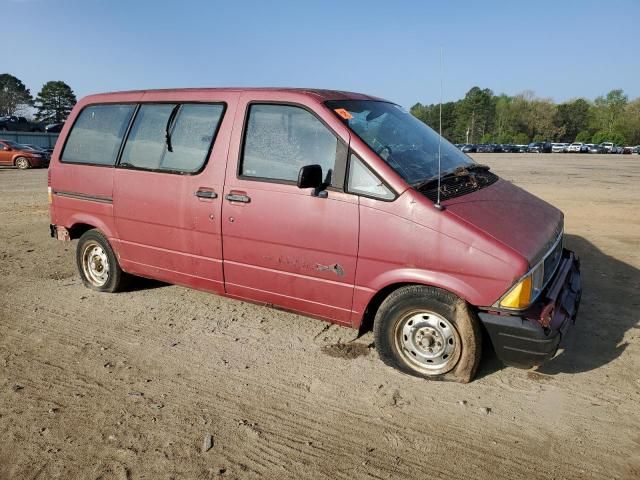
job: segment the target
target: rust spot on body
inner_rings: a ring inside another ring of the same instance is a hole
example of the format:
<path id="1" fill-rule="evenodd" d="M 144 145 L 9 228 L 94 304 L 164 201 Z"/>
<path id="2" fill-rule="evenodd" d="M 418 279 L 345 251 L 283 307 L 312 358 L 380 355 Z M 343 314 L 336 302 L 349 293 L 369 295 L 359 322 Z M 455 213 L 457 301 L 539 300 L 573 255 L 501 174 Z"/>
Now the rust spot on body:
<path id="1" fill-rule="evenodd" d="M 327 265 L 316 264 L 316 267 L 315 267 L 317 271 L 330 271 L 338 275 L 339 276 L 344 276 L 345 273 L 343 268 L 341 265 L 337 264 L 330 265 L 326 266 Z"/>

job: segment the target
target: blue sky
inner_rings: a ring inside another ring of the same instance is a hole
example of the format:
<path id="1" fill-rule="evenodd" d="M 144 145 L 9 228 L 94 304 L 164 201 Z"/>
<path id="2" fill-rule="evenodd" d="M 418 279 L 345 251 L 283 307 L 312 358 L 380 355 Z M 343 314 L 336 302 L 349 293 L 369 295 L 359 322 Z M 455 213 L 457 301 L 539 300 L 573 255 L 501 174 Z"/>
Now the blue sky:
<path id="1" fill-rule="evenodd" d="M 618 1 L 436 1 L 371 0 L 367 1 L 236 1 L 0 0 L 3 23 L 4 53 L 2 70 L 19 77 L 35 95 L 46 80 L 65 80 L 79 97 L 96 92 L 145 88 L 216 86 L 302 86 L 364 91 L 411 107 L 415 102 L 438 103 L 440 86 L 439 49 L 444 48 L 444 101 L 460 98 L 474 85 L 491 88 L 494 92 L 514 94 L 527 90 L 560 101 L 576 97 L 593 98 L 615 88 L 622 88 L 632 98 L 640 96 L 640 0 Z"/>

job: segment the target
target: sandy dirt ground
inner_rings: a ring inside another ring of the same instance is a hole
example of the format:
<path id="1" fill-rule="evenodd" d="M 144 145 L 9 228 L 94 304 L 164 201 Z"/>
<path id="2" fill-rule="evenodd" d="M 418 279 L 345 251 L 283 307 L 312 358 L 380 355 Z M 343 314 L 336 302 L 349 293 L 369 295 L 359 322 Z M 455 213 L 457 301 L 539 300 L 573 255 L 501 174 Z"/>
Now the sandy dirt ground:
<path id="1" fill-rule="evenodd" d="M 491 154 L 475 156 L 497 173 L 561 208 L 566 214 L 566 244 L 581 255 L 585 288 L 579 321 L 566 340 L 564 351 L 548 365 L 531 371 L 502 367 L 491 353 L 486 354 L 477 379 L 468 385 L 424 381 L 403 375 L 383 365 L 372 347 L 371 333 L 354 341 L 354 332 L 311 319 L 183 288 L 146 281 L 137 282 L 132 291 L 114 295 L 95 293 L 84 288 L 75 270 L 74 245 L 49 239 L 45 170 L 0 169 L 0 479 L 205 479 L 209 478 L 324 479 L 457 479 L 640 478 L 640 156 Z M 211 434 L 212 448 L 203 448 Z"/>

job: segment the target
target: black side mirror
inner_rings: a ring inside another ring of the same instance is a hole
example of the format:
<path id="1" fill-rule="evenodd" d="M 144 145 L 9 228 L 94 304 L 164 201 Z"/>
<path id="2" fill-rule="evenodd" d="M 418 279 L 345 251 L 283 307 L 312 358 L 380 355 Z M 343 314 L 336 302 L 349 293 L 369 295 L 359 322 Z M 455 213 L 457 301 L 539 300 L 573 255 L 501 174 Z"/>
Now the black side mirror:
<path id="1" fill-rule="evenodd" d="M 313 196 L 322 196 L 321 193 L 329 186 L 330 182 L 328 183 L 323 181 L 322 168 L 320 165 L 315 164 L 304 166 L 300 169 L 297 182 L 297 186 L 302 189 L 307 188 L 314 188 Z"/>

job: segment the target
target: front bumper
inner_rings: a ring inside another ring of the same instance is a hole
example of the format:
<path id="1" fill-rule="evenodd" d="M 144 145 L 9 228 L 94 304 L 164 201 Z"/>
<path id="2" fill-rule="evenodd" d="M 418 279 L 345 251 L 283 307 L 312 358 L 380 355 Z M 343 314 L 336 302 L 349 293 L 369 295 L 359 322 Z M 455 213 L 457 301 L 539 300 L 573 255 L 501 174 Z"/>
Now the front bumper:
<path id="1" fill-rule="evenodd" d="M 488 332 L 497 355 L 502 362 L 508 365 L 523 368 L 529 368 L 539 365 L 552 358 L 556 353 L 562 337 L 571 325 L 575 323 L 582 293 L 580 266 L 579 260 L 573 252 L 565 249 L 556 274 L 550 284 L 536 302 L 526 310 L 516 315 L 503 312 L 479 312 L 479 316 Z"/>

